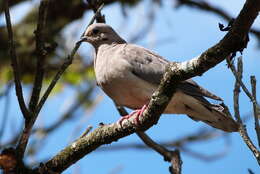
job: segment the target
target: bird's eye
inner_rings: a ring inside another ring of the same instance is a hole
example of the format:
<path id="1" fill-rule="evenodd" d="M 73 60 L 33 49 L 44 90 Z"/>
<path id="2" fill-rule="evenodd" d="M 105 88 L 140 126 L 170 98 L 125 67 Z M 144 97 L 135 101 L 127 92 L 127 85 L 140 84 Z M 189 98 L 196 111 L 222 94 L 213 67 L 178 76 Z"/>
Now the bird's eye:
<path id="1" fill-rule="evenodd" d="M 95 35 L 99 33 L 99 30 L 97 29 L 93 29 L 93 34 L 95 34 Z"/>

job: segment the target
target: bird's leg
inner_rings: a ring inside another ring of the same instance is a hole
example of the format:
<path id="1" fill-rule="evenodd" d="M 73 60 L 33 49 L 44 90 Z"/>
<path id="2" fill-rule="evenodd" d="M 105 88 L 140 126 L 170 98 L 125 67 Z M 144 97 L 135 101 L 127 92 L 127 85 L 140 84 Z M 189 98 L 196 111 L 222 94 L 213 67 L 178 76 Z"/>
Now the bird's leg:
<path id="1" fill-rule="evenodd" d="M 134 121 L 135 125 L 139 125 L 140 123 L 139 117 L 140 119 L 140 117 L 143 113 L 147 107 L 146 103 L 141 109 L 137 110 L 135 111 L 137 111 L 137 115 L 134 119 Z"/>
<path id="2" fill-rule="evenodd" d="M 134 124 L 138 126 L 140 123 L 139 117 L 141 116 L 147 107 L 146 103 L 142 108 L 134 111 L 127 115 L 120 118 L 117 123 L 122 127 L 122 123 L 125 119 L 129 119 L 130 118 L 136 114 L 136 117 L 134 119 Z"/>

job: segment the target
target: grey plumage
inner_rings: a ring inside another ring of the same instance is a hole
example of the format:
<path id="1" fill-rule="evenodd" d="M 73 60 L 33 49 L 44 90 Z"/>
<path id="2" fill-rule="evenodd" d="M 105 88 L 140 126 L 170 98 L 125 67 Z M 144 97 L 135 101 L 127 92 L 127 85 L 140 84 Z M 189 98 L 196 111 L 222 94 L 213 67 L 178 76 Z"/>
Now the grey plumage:
<path id="1" fill-rule="evenodd" d="M 133 44 L 129 44 L 123 39 L 109 26 L 105 24 L 98 23 L 89 26 L 84 35 L 81 41 L 86 41 L 90 43 L 95 47 L 96 55 L 94 62 L 94 66 L 97 83 L 107 95 L 113 99 L 117 104 L 128 107 L 132 109 L 140 109 L 144 105 L 148 103 L 152 94 L 156 89 L 169 62 L 162 57 L 151 51 L 142 47 Z M 189 79 L 180 83 L 177 90 L 169 104 L 163 113 L 181 114 L 185 114 L 194 120 L 198 121 L 202 121 L 214 127 L 225 131 L 232 132 L 238 130 L 238 126 L 234 120 L 228 115 L 226 113 L 221 105 L 211 104 L 206 98 L 222 101 L 222 99 L 199 86 L 198 84 L 191 79 Z"/>

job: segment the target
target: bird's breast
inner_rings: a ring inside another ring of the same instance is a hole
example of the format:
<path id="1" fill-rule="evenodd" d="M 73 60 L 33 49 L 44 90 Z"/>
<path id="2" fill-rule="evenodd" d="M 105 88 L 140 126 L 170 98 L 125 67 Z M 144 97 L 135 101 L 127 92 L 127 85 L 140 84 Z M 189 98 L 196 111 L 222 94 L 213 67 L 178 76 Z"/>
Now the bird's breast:
<path id="1" fill-rule="evenodd" d="M 111 98 L 119 105 L 125 106 L 134 109 L 140 108 L 149 101 L 152 94 L 156 87 L 149 83 L 139 78 L 132 73 L 128 63 L 125 59 L 121 59 L 117 57 L 113 57 L 113 52 L 110 56 L 104 55 L 104 51 L 103 54 L 98 54 L 95 61 L 95 71 L 96 79 L 98 84 L 107 95 Z"/>

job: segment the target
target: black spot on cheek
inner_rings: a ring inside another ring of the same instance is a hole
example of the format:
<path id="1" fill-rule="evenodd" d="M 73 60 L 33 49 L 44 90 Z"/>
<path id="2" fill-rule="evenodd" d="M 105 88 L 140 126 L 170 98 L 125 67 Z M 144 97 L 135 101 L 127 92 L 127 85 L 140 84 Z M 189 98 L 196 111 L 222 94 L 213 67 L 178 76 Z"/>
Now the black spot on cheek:
<path id="1" fill-rule="evenodd" d="M 107 38 L 102 38 L 103 41 L 107 41 L 109 39 Z"/>

